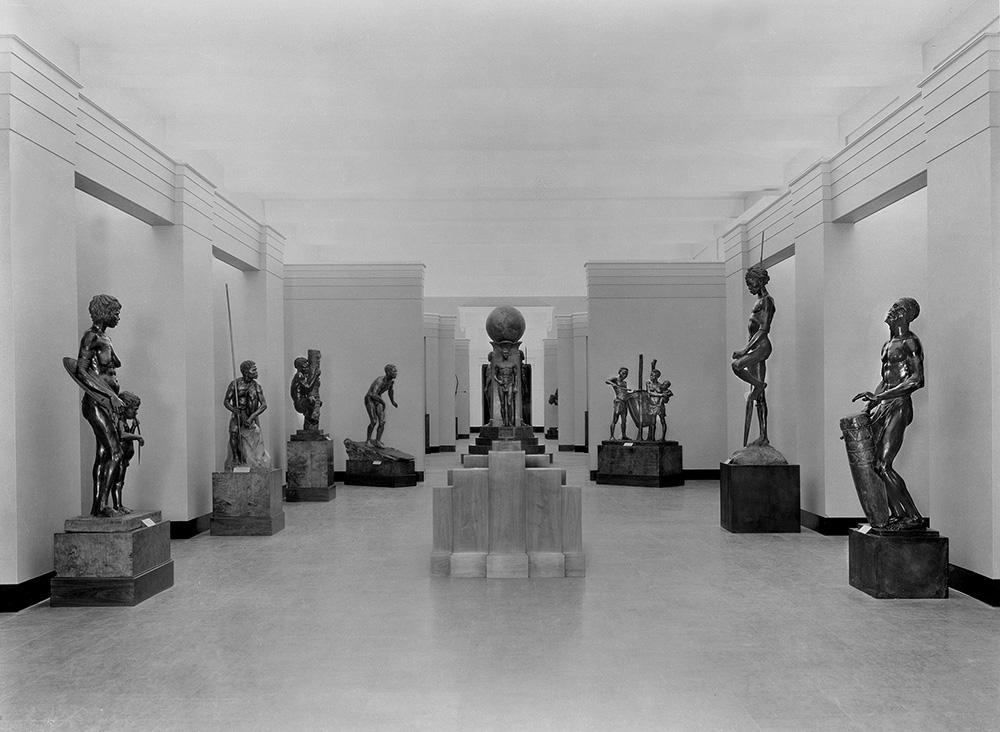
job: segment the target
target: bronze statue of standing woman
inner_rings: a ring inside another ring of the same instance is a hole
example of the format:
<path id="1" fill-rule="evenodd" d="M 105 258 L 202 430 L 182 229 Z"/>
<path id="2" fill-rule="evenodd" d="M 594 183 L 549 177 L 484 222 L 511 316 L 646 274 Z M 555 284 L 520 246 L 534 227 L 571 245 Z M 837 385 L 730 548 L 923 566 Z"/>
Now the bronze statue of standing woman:
<path id="1" fill-rule="evenodd" d="M 775 311 L 775 302 L 765 288 L 770 279 L 766 268 L 758 264 L 750 267 L 745 274 L 745 282 L 750 293 L 757 297 L 749 319 L 749 339 L 745 349 L 733 353 L 732 369 L 735 375 L 749 384 L 751 388 L 747 397 L 743 441 L 744 448 L 748 445 L 750 427 L 755 406 L 759 428 L 759 436 L 752 445 L 768 445 L 767 426 L 768 411 L 765 394 L 766 361 L 772 351 L 769 334 Z"/>
<path id="2" fill-rule="evenodd" d="M 119 504 L 118 510 L 108 502 L 120 481 L 124 454 L 119 424 L 125 405 L 120 397 L 117 370 L 121 365 L 107 331 L 119 323 L 122 304 L 114 297 L 103 293 L 93 297 L 89 305 L 92 326 L 83 334 L 75 364 L 72 359 L 64 359 L 64 364 L 72 377 L 85 390 L 81 405 L 82 415 L 94 432 L 96 443 L 95 459 L 92 470 L 93 496 L 91 516 L 112 516 L 129 511 Z"/>

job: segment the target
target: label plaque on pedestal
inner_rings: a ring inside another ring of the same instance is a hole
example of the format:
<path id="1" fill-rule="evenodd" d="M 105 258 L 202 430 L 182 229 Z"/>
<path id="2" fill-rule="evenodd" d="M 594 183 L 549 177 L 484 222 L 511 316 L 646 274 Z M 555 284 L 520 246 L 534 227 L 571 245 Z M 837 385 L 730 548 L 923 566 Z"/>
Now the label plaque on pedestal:
<path id="1" fill-rule="evenodd" d="M 88 516 L 73 518 L 66 521 L 66 532 L 54 535 L 54 562 L 56 573 L 50 584 L 52 607 L 79 606 L 132 606 L 173 585 L 173 562 L 170 556 L 169 522 L 162 522 L 160 511 L 148 512 L 137 511 L 129 514 L 109 518 Z"/>
<path id="2" fill-rule="evenodd" d="M 681 486 L 685 483 L 683 473 L 683 448 L 675 441 L 633 441 L 605 440 L 598 447 L 598 466 L 596 480 L 597 484 L 662 487 Z"/>
<path id="3" fill-rule="evenodd" d="M 799 465 L 742 465 L 723 462 L 720 466 L 720 519 L 722 528 L 734 533 L 797 533 L 801 531 Z"/>

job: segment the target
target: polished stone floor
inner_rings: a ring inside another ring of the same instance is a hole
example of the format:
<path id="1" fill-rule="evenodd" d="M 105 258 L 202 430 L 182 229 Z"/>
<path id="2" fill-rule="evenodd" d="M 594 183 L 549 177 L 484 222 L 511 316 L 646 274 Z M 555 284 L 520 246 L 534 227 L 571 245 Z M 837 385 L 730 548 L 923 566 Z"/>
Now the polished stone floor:
<path id="1" fill-rule="evenodd" d="M 598 486 L 586 480 L 586 455 L 559 453 L 556 462 L 569 469 L 570 483 L 584 484 L 584 538 L 587 578 L 553 580 L 463 580 L 430 578 L 431 485 L 444 483 L 444 470 L 458 462 L 456 454 L 428 455 L 427 482 L 414 489 L 340 487 L 333 503 L 286 504 L 287 529 L 272 537 L 213 537 L 207 534 L 172 543 L 177 584 L 135 608 L 51 609 L 47 603 L 0 618 L 0 729 L 167 730 L 171 729 L 686 730 L 826 729 L 973 730 L 1000 729 L 1000 611 L 958 593 L 943 601 L 879 601 L 847 586 L 847 539 L 806 532 L 793 535 L 731 535 L 719 528 L 719 484 L 707 480 L 667 489 Z"/>

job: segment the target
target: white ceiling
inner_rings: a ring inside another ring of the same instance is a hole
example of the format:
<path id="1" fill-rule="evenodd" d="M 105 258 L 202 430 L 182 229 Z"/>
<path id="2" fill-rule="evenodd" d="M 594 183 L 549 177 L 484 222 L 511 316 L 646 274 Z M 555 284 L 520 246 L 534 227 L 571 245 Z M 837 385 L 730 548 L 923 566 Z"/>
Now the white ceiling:
<path id="1" fill-rule="evenodd" d="M 220 167 L 208 173 L 228 191 L 260 198 L 269 223 L 290 235 L 292 252 L 308 257 L 315 246 L 332 248 L 334 258 L 428 260 L 428 286 L 433 262 L 458 246 L 486 251 L 505 246 L 528 256 L 541 244 L 583 259 L 616 258 L 623 247 L 647 258 L 693 255 L 760 190 L 782 186 L 792 168 L 834 151 L 843 143 L 843 111 L 923 72 L 922 44 L 972 3 L 968 0 L 638 0 L 446 2 L 291 0 L 164 0 L 24 0 L 23 5 L 80 47 L 80 77 L 87 93 L 179 158 L 213 160 Z M 442 285 L 456 273 L 444 271 Z"/>

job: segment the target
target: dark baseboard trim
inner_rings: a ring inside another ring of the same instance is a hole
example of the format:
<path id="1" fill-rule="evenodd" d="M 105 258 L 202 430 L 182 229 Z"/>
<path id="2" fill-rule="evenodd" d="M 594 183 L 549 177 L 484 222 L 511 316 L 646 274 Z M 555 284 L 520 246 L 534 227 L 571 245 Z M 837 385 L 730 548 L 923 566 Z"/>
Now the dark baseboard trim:
<path id="1" fill-rule="evenodd" d="M 534 426 L 532 430 L 536 433 L 541 433 L 545 430 L 544 426 Z"/>
<path id="2" fill-rule="evenodd" d="M 426 446 L 425 450 L 425 454 L 435 454 L 441 452 L 441 446 Z"/>
<path id="3" fill-rule="evenodd" d="M 211 519 L 212 514 L 208 513 L 185 521 L 170 521 L 170 540 L 182 540 L 191 538 L 210 529 Z"/>
<path id="4" fill-rule="evenodd" d="M 439 447 L 439 452 L 445 453 L 446 452 L 456 452 L 456 445 L 443 445 Z"/>
<path id="5" fill-rule="evenodd" d="M 800 523 L 807 528 L 826 536 L 848 535 L 849 531 L 866 521 L 865 517 L 824 517 L 805 510 L 800 510 Z"/>
<path id="6" fill-rule="evenodd" d="M 563 452 L 575 452 L 575 445 L 564 445 L 560 444 L 558 447 L 558 451 Z"/>
<path id="7" fill-rule="evenodd" d="M 970 570 L 965 569 L 953 564 L 949 564 L 949 570 L 948 583 L 950 588 L 972 597 L 993 607 L 1000 607 L 1000 579 L 992 579 Z"/>
<path id="8" fill-rule="evenodd" d="M 592 481 L 596 481 L 598 472 L 597 470 L 590 470 L 589 473 L 589 480 Z"/>
<path id="9" fill-rule="evenodd" d="M 721 471 L 718 469 L 693 469 L 691 470 L 683 470 L 683 473 L 685 480 L 721 480 Z"/>
<path id="10" fill-rule="evenodd" d="M 457 435 L 456 433 L 456 438 L 460 440 L 465 439 L 470 439 L 470 434 L 466 433 L 458 433 Z"/>
<path id="11" fill-rule="evenodd" d="M 579 453 L 586 453 L 589 451 L 587 445 L 575 445 L 572 451 Z"/>
<path id="12" fill-rule="evenodd" d="M 417 481 L 419 482 L 423 482 L 425 478 L 425 474 L 424 471 L 416 471 Z"/>
<path id="13" fill-rule="evenodd" d="M 481 431 L 481 427 L 474 426 L 470 426 L 470 433 L 478 433 Z"/>
<path id="14" fill-rule="evenodd" d="M 15 584 L 0 584 L 0 612 L 5 613 L 16 612 L 48 599 L 51 593 L 50 588 L 50 581 L 56 574 L 53 570 L 38 577 Z"/>

